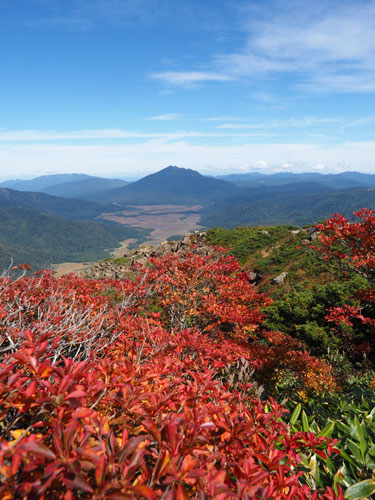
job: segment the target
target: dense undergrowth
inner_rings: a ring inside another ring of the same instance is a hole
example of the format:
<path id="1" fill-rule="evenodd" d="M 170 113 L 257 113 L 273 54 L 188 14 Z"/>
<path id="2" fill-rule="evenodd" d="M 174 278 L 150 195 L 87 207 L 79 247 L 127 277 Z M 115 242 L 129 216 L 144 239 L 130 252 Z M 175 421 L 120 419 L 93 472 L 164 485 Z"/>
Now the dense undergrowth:
<path id="1" fill-rule="evenodd" d="M 88 280 L 71 275 L 58 278 L 48 271 L 28 276 L 5 275 L 0 279 L 0 318 L 2 333 L 0 340 L 0 497 L 35 499 L 138 499 L 303 499 L 366 498 L 374 492 L 375 444 L 373 354 L 373 273 L 374 215 L 363 211 L 356 226 L 339 217 L 320 227 L 321 241 L 313 257 L 289 241 L 290 228 L 279 229 L 293 252 L 318 261 L 315 283 L 293 291 L 289 283 L 277 290 L 271 286 L 253 287 L 236 258 L 217 249 L 211 256 L 201 256 L 193 251 L 182 258 L 175 254 L 150 260 L 147 266 L 134 268 L 136 280 Z M 245 269 L 254 257 L 253 251 L 240 257 Z M 341 265 L 338 271 L 330 267 L 334 261 Z M 341 279 L 336 285 L 332 279 L 336 272 Z M 274 241 L 280 255 L 282 242 Z M 299 323 L 292 324 L 295 315 L 300 314 Z"/>

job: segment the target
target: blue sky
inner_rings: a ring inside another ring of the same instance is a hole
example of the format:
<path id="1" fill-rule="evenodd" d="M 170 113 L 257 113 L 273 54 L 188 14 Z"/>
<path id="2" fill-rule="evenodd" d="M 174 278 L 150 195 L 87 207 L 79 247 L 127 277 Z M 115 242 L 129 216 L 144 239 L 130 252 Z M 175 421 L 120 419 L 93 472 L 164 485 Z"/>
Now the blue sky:
<path id="1" fill-rule="evenodd" d="M 299 171 L 336 172 L 347 170 L 375 172 L 375 4 L 373 0 L 340 1 L 150 0 L 0 0 L 0 177 L 33 176 L 49 173 L 72 172 L 128 177 L 154 172 L 170 164 L 196 169 L 204 173 Z"/>

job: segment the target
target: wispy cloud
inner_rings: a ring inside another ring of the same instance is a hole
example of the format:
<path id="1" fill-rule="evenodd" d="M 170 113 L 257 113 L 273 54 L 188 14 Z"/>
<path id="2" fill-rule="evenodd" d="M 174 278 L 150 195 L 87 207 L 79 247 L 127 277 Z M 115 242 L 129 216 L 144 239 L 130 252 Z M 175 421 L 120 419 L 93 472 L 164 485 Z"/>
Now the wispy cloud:
<path id="1" fill-rule="evenodd" d="M 239 117 L 233 116 L 228 116 L 224 115 L 222 116 L 215 116 L 203 118 L 200 118 L 200 121 L 207 122 L 211 122 L 230 121 L 240 121 L 244 119 Z"/>
<path id="2" fill-rule="evenodd" d="M 170 121 L 179 120 L 183 118 L 183 115 L 179 113 L 165 113 L 167 114 L 155 115 L 157 116 L 147 117 L 143 119 L 145 120 L 166 121 Z"/>
<path id="3" fill-rule="evenodd" d="M 295 118 L 291 118 L 283 120 L 275 120 L 253 123 L 249 123 L 244 120 L 234 123 L 224 123 L 216 126 L 217 129 L 230 129 L 234 130 L 249 129 L 276 129 L 303 128 L 320 127 L 322 126 L 344 124 L 345 122 L 344 118 L 332 117 L 318 117 L 310 116 L 312 117 Z"/>
<path id="4" fill-rule="evenodd" d="M 165 83 L 185 87 L 191 87 L 203 82 L 227 82 L 235 79 L 230 75 L 223 72 L 195 71 L 166 71 L 164 72 L 155 72 L 150 74 L 151 79 L 159 80 Z"/>
<path id="5" fill-rule="evenodd" d="M 192 83 L 213 81 L 220 82 L 251 79 L 251 83 L 271 77 L 279 79 L 286 76 L 293 86 L 302 90 L 347 93 L 364 93 L 375 92 L 375 34 L 373 21 L 375 17 L 375 4 L 372 0 L 360 1 L 355 3 L 347 1 L 330 3 L 312 3 L 306 0 L 296 1 L 291 3 L 271 2 L 263 8 L 260 17 L 252 11 L 246 24 L 247 37 L 242 50 L 214 55 L 211 61 L 206 62 L 211 71 L 180 71 L 154 73 L 152 77 L 176 86 L 187 86 Z"/>
<path id="6" fill-rule="evenodd" d="M 241 52 L 218 56 L 217 61 L 225 67 L 227 71 L 240 77 L 261 74 L 272 74 L 279 72 L 294 75 L 294 82 L 314 90 L 346 92 L 367 92 L 375 90 L 375 61 L 373 56 L 375 49 L 375 35 L 373 25 L 375 14 L 375 4 L 371 1 L 354 3 L 346 2 L 322 5 L 320 3 L 314 4 L 298 1 L 291 7 L 279 11 L 266 22 L 255 25 L 249 23 L 250 34 L 245 47 Z"/>
<path id="7" fill-rule="evenodd" d="M 232 130 L 239 129 L 257 129 L 262 128 L 265 126 L 261 124 L 236 123 L 225 123 L 220 125 L 219 125 L 215 128 L 220 129 L 234 129 Z"/>
<path id="8" fill-rule="evenodd" d="M 61 141 L 108 140 L 125 139 L 129 140 L 134 139 L 144 139 L 164 141 L 173 141 L 192 138 L 236 138 L 240 137 L 244 138 L 249 137 L 263 136 L 263 133 L 240 133 L 204 132 L 191 130 L 189 131 L 157 132 L 148 132 L 130 131 L 118 129 L 101 129 L 97 130 L 80 130 L 63 132 L 35 130 L 0 130 L 0 142 L 34 142 Z"/>
<path id="9" fill-rule="evenodd" d="M 370 115 L 368 116 L 363 116 L 349 122 L 342 127 L 344 128 L 348 128 L 361 127 L 375 124 L 375 115 Z"/>

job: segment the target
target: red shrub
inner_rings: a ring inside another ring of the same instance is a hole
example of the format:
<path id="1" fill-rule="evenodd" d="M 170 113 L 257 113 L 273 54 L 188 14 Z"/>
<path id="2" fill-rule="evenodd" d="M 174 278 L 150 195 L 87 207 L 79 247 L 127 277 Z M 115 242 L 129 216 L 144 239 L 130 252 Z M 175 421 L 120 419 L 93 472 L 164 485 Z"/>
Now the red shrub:
<path id="1" fill-rule="evenodd" d="M 71 276 L 57 278 L 47 272 L 13 281 L 4 277 L 0 282 L 0 319 L 2 330 L 0 345 L 0 498 L 12 498 L 181 499 L 244 499 L 248 498 L 305 499 L 314 495 L 302 482 L 299 467 L 301 453 L 331 453 L 333 442 L 310 433 L 291 434 L 282 417 L 286 411 L 274 401 L 262 403 L 223 385 L 217 375 L 222 368 L 244 357 L 251 366 L 272 377 L 279 367 L 289 366 L 308 386 L 310 371 L 320 363 L 299 350 L 301 346 L 282 334 L 260 332 L 258 326 L 262 318 L 260 307 L 268 301 L 243 279 L 234 260 L 225 256 L 217 260 L 190 255 L 185 263 L 175 258 L 169 260 L 152 260 L 150 268 L 141 270 L 138 281 L 87 280 Z M 334 498 L 329 490 L 324 498 Z"/>

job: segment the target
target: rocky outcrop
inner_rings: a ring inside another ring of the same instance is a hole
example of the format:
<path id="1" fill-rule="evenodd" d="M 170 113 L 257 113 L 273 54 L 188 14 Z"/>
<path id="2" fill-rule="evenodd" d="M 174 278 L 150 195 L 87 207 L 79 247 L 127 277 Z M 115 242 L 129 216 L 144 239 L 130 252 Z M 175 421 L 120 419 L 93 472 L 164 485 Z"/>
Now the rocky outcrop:
<path id="1" fill-rule="evenodd" d="M 105 278 L 118 279 L 123 279 L 128 278 L 131 274 L 131 269 L 133 264 L 138 263 L 142 265 L 146 265 L 150 257 L 161 257 L 170 253 L 176 253 L 183 255 L 189 252 L 194 252 L 200 255 L 207 255 L 212 252 L 212 248 L 208 244 L 205 232 L 195 232 L 184 235 L 182 239 L 178 241 L 162 241 L 156 246 L 149 245 L 145 244 L 133 249 L 126 250 L 121 259 L 110 259 L 99 262 L 94 265 L 85 273 L 86 277 L 93 279 Z"/>
<path id="2" fill-rule="evenodd" d="M 284 271 L 274 278 L 273 277 L 272 284 L 283 284 L 288 273 Z"/>
<path id="3" fill-rule="evenodd" d="M 309 241 L 313 241 L 317 239 L 318 239 L 320 233 L 319 232 L 314 225 L 310 227 L 302 229 L 303 232 L 307 233 L 308 239 Z"/>

